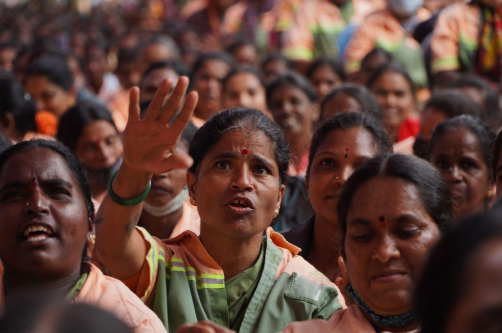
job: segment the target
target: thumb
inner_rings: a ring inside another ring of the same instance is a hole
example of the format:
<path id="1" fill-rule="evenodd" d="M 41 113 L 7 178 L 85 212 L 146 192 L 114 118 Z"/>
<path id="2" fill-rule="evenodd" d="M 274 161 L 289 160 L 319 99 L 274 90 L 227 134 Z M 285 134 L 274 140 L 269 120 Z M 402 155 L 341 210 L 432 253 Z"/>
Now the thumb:
<path id="1" fill-rule="evenodd" d="M 193 164 L 193 160 L 189 155 L 180 153 L 174 153 L 169 156 L 163 159 L 161 163 L 161 167 L 165 170 L 168 171 L 174 169 L 188 169 Z"/>

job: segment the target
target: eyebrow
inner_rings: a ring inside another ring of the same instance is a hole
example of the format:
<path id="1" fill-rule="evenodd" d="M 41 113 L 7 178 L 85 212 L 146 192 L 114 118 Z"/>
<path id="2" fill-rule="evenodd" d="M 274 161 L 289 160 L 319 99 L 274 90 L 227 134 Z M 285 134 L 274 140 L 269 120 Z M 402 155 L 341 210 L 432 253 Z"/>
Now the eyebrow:
<path id="1" fill-rule="evenodd" d="M 348 224 L 348 226 L 352 227 L 360 225 L 367 226 L 371 224 L 372 223 L 368 220 L 361 218 L 353 218 Z"/>
<path id="2" fill-rule="evenodd" d="M 10 181 L 12 182 L 8 182 L 1 188 L 0 189 L 0 193 L 2 193 L 12 188 L 21 187 L 25 185 L 25 182 L 17 181 Z"/>
<path id="3" fill-rule="evenodd" d="M 57 179 L 53 179 L 43 180 L 40 182 L 42 186 L 46 185 L 51 186 L 64 186 L 69 188 L 73 188 L 73 186 L 71 183 L 60 178 L 55 178 Z M 28 182 L 16 181 L 10 181 L 12 182 L 8 182 L 0 189 L 0 193 L 2 193 L 12 188 L 21 187 L 26 186 Z"/>
<path id="4" fill-rule="evenodd" d="M 219 159 L 234 159 L 238 158 L 241 154 L 233 152 L 224 152 L 213 157 L 212 160 Z M 267 159 L 256 155 L 256 154 L 251 153 L 250 155 L 254 161 L 255 161 L 266 166 L 271 169 L 274 167 Z"/>
<path id="5" fill-rule="evenodd" d="M 315 158 L 317 158 L 321 155 L 326 154 L 331 155 L 336 157 L 340 157 L 341 155 L 335 153 L 330 151 L 322 151 L 324 152 L 317 153 L 315 156 Z M 363 155 L 359 156 L 356 156 L 357 159 L 370 159 L 374 157 Z"/>

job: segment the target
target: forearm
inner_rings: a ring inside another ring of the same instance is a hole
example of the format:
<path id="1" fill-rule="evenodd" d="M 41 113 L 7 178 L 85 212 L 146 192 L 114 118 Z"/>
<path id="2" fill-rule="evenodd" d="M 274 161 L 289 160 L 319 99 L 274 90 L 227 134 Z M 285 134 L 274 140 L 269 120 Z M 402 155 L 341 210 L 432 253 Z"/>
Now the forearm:
<path id="1" fill-rule="evenodd" d="M 135 229 L 142 211 L 142 203 L 134 206 L 123 206 L 116 203 L 111 199 L 109 195 L 106 195 L 97 214 L 96 237 L 96 253 L 98 258 L 107 268 L 110 274 L 120 279 L 125 279 L 130 277 L 137 273 L 142 267 L 146 256 L 146 247 L 142 238 Z M 118 172 L 113 182 L 112 187 L 115 194 L 121 198 L 133 198 L 138 196 L 146 190 L 151 179 L 151 175 L 143 172 L 139 172 L 130 168 L 126 163 L 123 163 Z"/>

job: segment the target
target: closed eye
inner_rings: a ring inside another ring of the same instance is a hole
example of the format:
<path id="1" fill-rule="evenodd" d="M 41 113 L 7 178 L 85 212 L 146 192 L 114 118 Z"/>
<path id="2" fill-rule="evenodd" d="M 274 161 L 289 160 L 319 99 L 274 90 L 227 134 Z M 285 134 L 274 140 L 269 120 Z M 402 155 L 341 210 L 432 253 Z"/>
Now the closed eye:
<path id="1" fill-rule="evenodd" d="M 16 198 L 20 198 L 24 197 L 24 193 L 22 191 L 18 190 L 12 190 L 5 193 L 4 194 L 1 198 L 1 201 L 4 202 L 11 200 L 15 200 Z"/>

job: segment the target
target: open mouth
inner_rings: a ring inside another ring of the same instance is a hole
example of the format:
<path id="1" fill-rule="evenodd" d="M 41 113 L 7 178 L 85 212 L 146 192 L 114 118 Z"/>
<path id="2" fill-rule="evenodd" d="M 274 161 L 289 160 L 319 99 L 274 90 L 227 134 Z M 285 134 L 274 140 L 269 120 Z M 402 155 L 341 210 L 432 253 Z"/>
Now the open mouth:
<path id="1" fill-rule="evenodd" d="M 234 200 L 230 205 L 230 206 L 238 208 L 250 208 L 250 206 L 245 202 L 241 200 Z"/>
<path id="2" fill-rule="evenodd" d="M 233 213 L 241 215 L 246 214 L 251 212 L 254 208 L 251 201 L 249 199 L 245 198 L 237 198 L 227 204 L 227 206 Z"/>
<path id="3" fill-rule="evenodd" d="M 48 227 L 44 225 L 40 224 L 34 224 L 36 225 L 31 225 L 27 227 L 23 233 L 23 239 L 28 241 L 31 242 L 39 242 L 47 239 L 51 237 L 54 237 L 54 232 Z"/>

